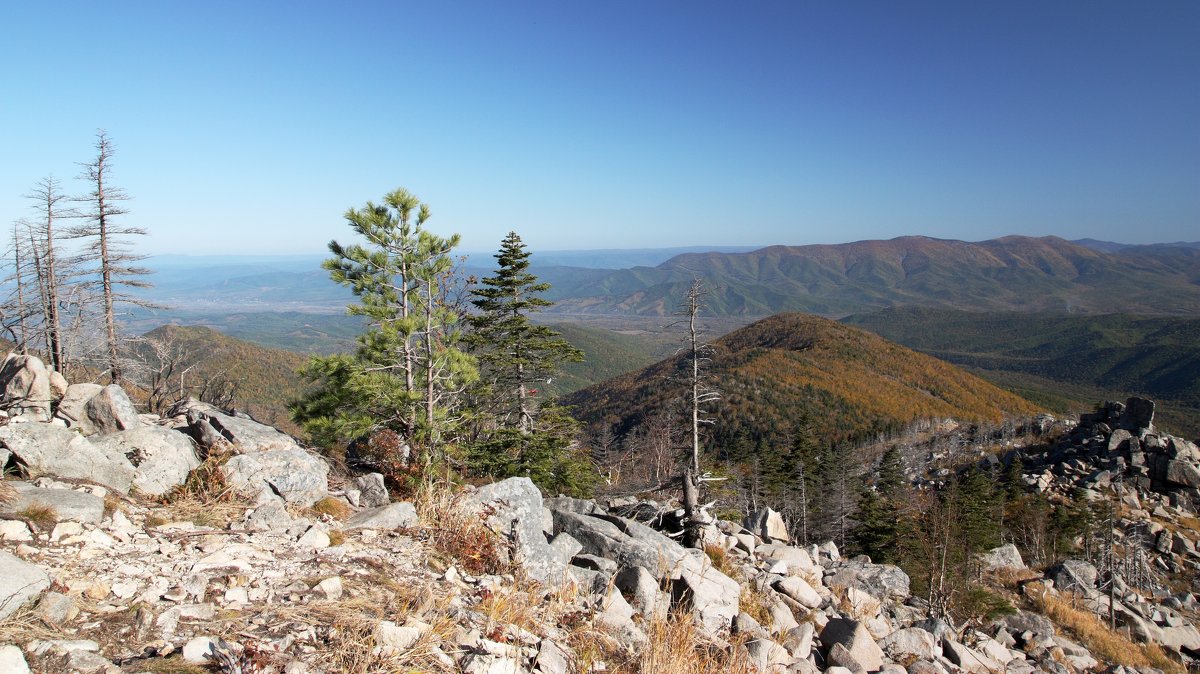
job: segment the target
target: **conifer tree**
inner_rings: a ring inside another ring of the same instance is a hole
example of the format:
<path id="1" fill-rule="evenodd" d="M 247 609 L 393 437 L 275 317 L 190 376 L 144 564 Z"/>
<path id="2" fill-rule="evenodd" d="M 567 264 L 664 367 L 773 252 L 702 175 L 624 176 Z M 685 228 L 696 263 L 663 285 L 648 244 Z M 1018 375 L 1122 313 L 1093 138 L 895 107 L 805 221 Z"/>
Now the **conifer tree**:
<path id="1" fill-rule="evenodd" d="M 582 361 L 583 353 L 572 346 L 549 327 L 533 323 L 528 316 L 553 304 L 540 296 L 550 288 L 529 271 L 530 254 L 516 232 L 509 232 L 495 257 L 499 265 L 494 276 L 482 279 L 483 286 L 472 291 L 478 313 L 468 319 L 472 330 L 467 340 L 479 363 L 483 380 L 490 388 L 490 397 L 495 401 L 497 419 L 501 427 L 516 428 L 526 433 L 533 430 L 537 408 L 534 398 L 542 385 L 549 384 L 561 363 Z"/>
<path id="2" fill-rule="evenodd" d="M 453 285 L 454 265 L 448 254 L 458 244 L 459 236 L 441 237 L 422 229 L 431 211 L 407 190 L 399 189 L 387 195 L 382 205 L 369 202 L 361 209 L 349 209 L 344 217 L 351 227 L 367 244 L 343 245 L 334 240 L 329 246 L 334 256 L 323 264 L 335 282 L 348 286 L 361 301 L 349 307 L 349 314 L 367 317 L 370 328 L 360 337 L 356 353 L 313 358 L 301 373 L 319 385 L 291 406 L 292 414 L 316 440 L 328 444 L 347 441 L 384 429 L 397 433 L 404 442 L 423 449 L 422 472 L 429 479 L 433 463 L 455 426 L 462 391 L 476 375 L 473 361 L 459 346 L 458 314 L 448 297 Z M 408 457 L 397 456 L 391 460 L 406 464 Z"/>

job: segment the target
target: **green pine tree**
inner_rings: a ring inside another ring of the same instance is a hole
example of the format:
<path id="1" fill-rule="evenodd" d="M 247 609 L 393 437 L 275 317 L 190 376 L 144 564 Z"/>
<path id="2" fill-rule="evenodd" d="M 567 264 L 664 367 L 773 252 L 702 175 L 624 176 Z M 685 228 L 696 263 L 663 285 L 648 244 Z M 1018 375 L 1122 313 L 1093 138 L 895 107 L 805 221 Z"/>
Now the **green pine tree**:
<path id="1" fill-rule="evenodd" d="M 360 302 L 348 306 L 348 313 L 368 318 L 368 329 L 359 338 L 356 353 L 313 358 L 301 373 L 317 385 L 304 397 L 291 406 L 292 417 L 317 441 L 327 445 L 352 440 L 385 429 L 393 431 L 414 448 L 422 450 L 423 476 L 429 477 L 456 424 L 461 398 L 458 392 L 477 375 L 472 359 L 459 346 L 458 316 L 447 297 L 454 287 L 454 265 L 449 254 L 459 241 L 459 236 L 439 237 L 422 228 L 430 216 L 429 208 L 406 190 L 399 189 L 385 196 L 383 204 L 368 203 L 361 209 L 349 209 L 344 218 L 365 244 L 343 245 L 334 240 L 328 245 L 334 256 L 323 264 L 334 281 L 349 287 Z"/>

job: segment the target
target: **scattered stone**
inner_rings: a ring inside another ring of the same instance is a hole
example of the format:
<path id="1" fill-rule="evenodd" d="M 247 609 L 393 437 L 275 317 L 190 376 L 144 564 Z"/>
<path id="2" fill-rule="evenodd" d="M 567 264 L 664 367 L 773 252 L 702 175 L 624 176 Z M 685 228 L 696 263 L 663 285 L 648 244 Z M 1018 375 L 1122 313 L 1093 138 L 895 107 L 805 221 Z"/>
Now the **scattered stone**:
<path id="1" fill-rule="evenodd" d="M 87 401 L 84 412 L 92 428 L 98 434 L 114 433 L 129 430 L 141 426 L 141 421 L 136 409 L 123 388 L 115 383 L 104 387 Z"/>
<path id="2" fill-rule="evenodd" d="M 992 570 L 1004 568 L 1017 569 L 1024 569 L 1026 568 L 1019 551 L 1016 546 L 1010 543 L 988 551 L 979 555 L 979 559 L 985 570 Z"/>
<path id="3" fill-rule="evenodd" d="M 414 505 L 409 502 L 397 502 L 359 512 L 347 520 L 343 528 L 347 530 L 362 529 L 391 530 L 416 526 L 419 520 Z"/>

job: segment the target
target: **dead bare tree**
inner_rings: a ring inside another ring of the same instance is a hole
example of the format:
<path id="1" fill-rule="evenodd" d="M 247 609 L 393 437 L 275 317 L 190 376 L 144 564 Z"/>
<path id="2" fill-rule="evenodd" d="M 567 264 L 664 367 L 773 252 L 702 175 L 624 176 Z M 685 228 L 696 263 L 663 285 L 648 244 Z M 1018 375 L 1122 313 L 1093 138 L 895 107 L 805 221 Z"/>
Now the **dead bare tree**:
<path id="1" fill-rule="evenodd" d="M 711 361 L 712 346 L 702 339 L 702 331 L 698 322 L 704 299 L 709 293 L 700 279 L 696 278 L 692 282 L 678 315 L 685 317 L 678 323 L 686 325 L 685 345 L 689 393 L 688 400 L 690 416 L 690 453 L 681 478 L 686 522 L 684 538 L 684 544 L 690 547 L 698 547 L 700 543 L 700 488 L 702 479 L 700 465 L 701 441 L 700 430 L 701 424 L 709 424 L 713 421 L 706 416 L 706 405 L 720 399 L 720 394 L 708 381 L 706 375 L 707 366 Z"/>
<path id="2" fill-rule="evenodd" d="M 9 290 L 9 296 L 0 308 L 0 324 L 13 343 L 18 352 L 28 353 L 30 346 L 31 321 L 38 311 L 29 303 L 28 288 L 30 273 L 29 254 L 22 229 L 26 223 L 18 222 L 13 224 L 13 232 L 8 256 L 13 262 L 12 272 L 2 282 Z"/>
<path id="3" fill-rule="evenodd" d="M 151 273 L 149 269 L 136 265 L 146 256 L 134 254 L 126 237 L 147 234 L 145 228 L 121 225 L 119 219 L 130 212 L 119 204 L 130 199 L 125 190 L 113 186 L 110 181 L 114 149 L 105 132 L 101 130 L 97 133 L 96 156 L 91 162 L 84 163 L 81 178 L 88 181 L 90 192 L 77 200 L 87 205 L 82 217 L 86 222 L 70 229 L 69 236 L 87 240 L 87 253 L 83 259 L 94 265 L 95 284 L 99 287 L 103 309 L 104 329 L 108 350 L 108 374 L 113 383 L 121 384 L 122 368 L 116 319 L 116 305 L 152 306 L 148 302 L 129 293 L 128 289 L 149 287 L 150 283 L 140 278 Z"/>
<path id="4" fill-rule="evenodd" d="M 59 244 L 66 232 L 66 228 L 60 227 L 60 222 L 78 215 L 74 209 L 65 207 L 64 202 L 69 199 L 61 190 L 59 181 L 51 175 L 37 182 L 25 197 L 33 201 L 37 219 L 29 223 L 29 234 L 42 308 L 42 325 L 47 356 L 52 367 L 60 372 L 64 372 L 67 366 L 63 330 L 64 297 L 72 296 L 63 289 L 79 277 L 76 266 Z"/>

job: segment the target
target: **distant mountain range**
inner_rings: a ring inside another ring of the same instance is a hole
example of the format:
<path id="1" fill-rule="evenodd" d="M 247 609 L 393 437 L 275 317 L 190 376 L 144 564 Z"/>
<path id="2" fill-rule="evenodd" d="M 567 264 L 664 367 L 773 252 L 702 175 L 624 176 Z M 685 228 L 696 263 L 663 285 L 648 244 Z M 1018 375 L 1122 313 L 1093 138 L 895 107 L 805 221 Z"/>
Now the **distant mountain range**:
<path id="1" fill-rule="evenodd" d="M 715 419 L 709 446 L 719 449 L 744 440 L 764 447 L 785 443 L 795 424 L 807 417 L 821 442 L 858 440 L 883 431 L 898 430 L 914 420 L 952 417 L 967 421 L 998 421 L 1005 416 L 1034 414 L 1039 407 L 954 366 L 888 341 L 875 334 L 810 314 L 786 313 L 764 319 L 715 340 L 709 370 L 712 383 L 721 391 L 722 401 L 712 406 Z M 613 426 L 618 434 L 628 431 L 654 412 L 666 409 L 687 391 L 687 357 L 681 354 L 566 396 L 577 417 L 589 423 Z"/>
<path id="2" fill-rule="evenodd" d="M 914 237 L 833 245 L 773 246 L 744 252 L 675 252 L 680 249 L 559 252 L 533 256 L 534 272 L 553 286 L 548 298 L 558 302 L 554 311 L 564 314 L 667 316 L 673 312 L 693 278 L 700 277 L 709 285 L 708 309 L 715 315 L 757 317 L 784 311 L 804 311 L 835 317 L 902 305 L 935 306 L 959 309 L 1186 315 L 1200 312 L 1200 244 L 1189 243 L 1137 246 L 1090 240 L 1071 242 L 1055 237 L 1034 238 L 1013 236 L 979 243 Z M 280 257 L 156 258 L 149 261 L 158 272 L 145 296 L 163 305 L 193 312 L 262 311 L 340 312 L 351 298 L 347 290 L 330 282 L 320 266 L 321 255 Z M 491 260 L 477 253 L 463 271 L 479 277 L 491 272 Z M 615 265 L 642 260 L 657 264 L 614 269 Z"/>
<path id="3" fill-rule="evenodd" d="M 680 255 L 657 266 L 606 272 L 552 274 L 545 276 L 554 286 L 555 311 L 570 313 L 669 315 L 695 277 L 703 278 L 713 291 L 706 303 L 716 315 L 760 315 L 797 310 L 833 316 L 903 305 L 931 306 L 977 310 L 1119 312 L 1186 315 L 1200 312 L 1200 249 L 1187 246 L 1137 246 L 1110 253 L 1054 237 L 1036 238 L 1011 236 L 981 243 L 913 237 L 832 245 L 774 246 L 746 253 L 701 253 Z"/>

